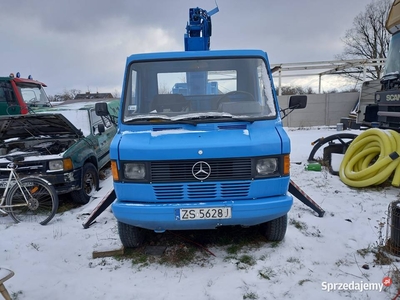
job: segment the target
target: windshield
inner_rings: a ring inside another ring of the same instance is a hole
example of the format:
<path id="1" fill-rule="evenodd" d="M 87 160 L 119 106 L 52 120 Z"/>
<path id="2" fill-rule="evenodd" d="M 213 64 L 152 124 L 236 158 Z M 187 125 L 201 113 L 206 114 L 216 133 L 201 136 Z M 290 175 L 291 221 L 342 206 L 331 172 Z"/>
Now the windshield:
<path id="1" fill-rule="evenodd" d="M 17 83 L 17 86 L 23 98 L 25 103 L 26 103 L 30 106 L 49 106 L 50 103 L 44 90 L 40 84 L 21 83 Z"/>
<path id="2" fill-rule="evenodd" d="M 72 109 L 70 110 L 58 110 L 40 111 L 40 114 L 61 114 L 78 129 L 80 129 L 82 132 L 84 136 L 89 136 L 91 133 L 91 126 L 87 111 L 86 110 Z"/>
<path id="3" fill-rule="evenodd" d="M 385 66 L 385 74 L 396 72 L 400 72 L 400 58 L 399 54 L 400 50 L 400 32 L 392 36 L 392 38 L 390 42 L 389 50 Z"/>
<path id="4" fill-rule="evenodd" d="M 228 118 L 254 120 L 258 119 L 275 118 L 277 114 L 269 77 L 264 61 L 259 58 L 222 58 L 218 59 L 207 59 L 143 62 L 133 63 L 130 67 L 128 82 L 124 99 L 123 122 L 151 121 L 156 119 L 163 122 L 191 119 L 201 119 L 205 121 Z"/>

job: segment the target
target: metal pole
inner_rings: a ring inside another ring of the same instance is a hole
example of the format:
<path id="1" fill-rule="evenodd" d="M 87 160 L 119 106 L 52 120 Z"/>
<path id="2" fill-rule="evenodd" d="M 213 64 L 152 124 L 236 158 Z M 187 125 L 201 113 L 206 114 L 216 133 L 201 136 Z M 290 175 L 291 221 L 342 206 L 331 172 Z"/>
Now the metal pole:
<path id="1" fill-rule="evenodd" d="M 319 87 L 318 92 L 320 95 L 321 91 L 321 79 L 322 75 L 320 73 L 319 78 Z"/>
<path id="2" fill-rule="evenodd" d="M 278 91 L 278 95 L 281 96 L 282 95 L 281 86 L 281 74 L 282 72 L 280 68 L 279 73 L 279 82 Z"/>
<path id="3" fill-rule="evenodd" d="M 363 68 L 363 82 L 365 82 L 366 78 L 366 66 L 364 63 Z"/>

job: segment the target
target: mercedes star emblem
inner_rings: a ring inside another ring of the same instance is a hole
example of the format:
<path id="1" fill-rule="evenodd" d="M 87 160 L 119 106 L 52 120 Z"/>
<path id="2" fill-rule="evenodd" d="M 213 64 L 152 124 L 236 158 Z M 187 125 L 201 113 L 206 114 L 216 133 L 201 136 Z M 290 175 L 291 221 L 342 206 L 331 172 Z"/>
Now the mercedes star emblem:
<path id="1" fill-rule="evenodd" d="M 192 168 L 192 173 L 195 178 L 201 181 L 205 180 L 206 179 L 210 176 L 211 172 L 211 168 L 209 164 L 207 162 L 203 161 L 199 161 L 195 163 Z"/>

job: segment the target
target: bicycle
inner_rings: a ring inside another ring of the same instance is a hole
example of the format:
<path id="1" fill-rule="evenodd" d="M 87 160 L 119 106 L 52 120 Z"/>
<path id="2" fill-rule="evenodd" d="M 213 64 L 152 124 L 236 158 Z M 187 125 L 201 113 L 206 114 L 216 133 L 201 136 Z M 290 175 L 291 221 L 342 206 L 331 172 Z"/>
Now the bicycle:
<path id="1" fill-rule="evenodd" d="M 0 172 L 9 172 L 8 180 L 6 181 L 3 193 L 0 199 L 0 213 L 11 216 L 11 217 L 16 223 L 27 221 L 36 221 L 45 226 L 55 215 L 58 209 L 59 202 L 58 195 L 54 187 L 46 180 L 40 177 L 34 176 L 29 176 L 21 178 L 17 173 L 18 163 L 24 160 L 24 155 L 15 155 L 13 156 L 5 156 L 5 158 L 10 161 L 6 167 L 0 168 Z"/>

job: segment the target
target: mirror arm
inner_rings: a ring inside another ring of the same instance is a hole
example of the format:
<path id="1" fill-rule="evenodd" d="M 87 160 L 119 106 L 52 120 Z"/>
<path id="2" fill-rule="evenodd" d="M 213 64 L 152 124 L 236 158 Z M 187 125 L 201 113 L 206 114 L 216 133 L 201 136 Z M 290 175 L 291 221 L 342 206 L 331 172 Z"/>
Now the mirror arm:
<path id="1" fill-rule="evenodd" d="M 280 112 L 284 114 L 283 115 L 281 118 L 282 120 L 288 116 L 292 111 L 293 113 L 293 110 L 299 107 L 299 104 L 297 105 L 283 109 L 280 110 Z"/>
<path id="2" fill-rule="evenodd" d="M 115 126 L 117 127 L 117 122 L 116 119 L 118 118 L 110 114 L 106 115 L 108 116 L 102 116 L 102 118 L 104 118 L 110 122 Z"/>

